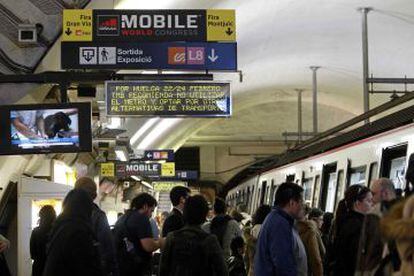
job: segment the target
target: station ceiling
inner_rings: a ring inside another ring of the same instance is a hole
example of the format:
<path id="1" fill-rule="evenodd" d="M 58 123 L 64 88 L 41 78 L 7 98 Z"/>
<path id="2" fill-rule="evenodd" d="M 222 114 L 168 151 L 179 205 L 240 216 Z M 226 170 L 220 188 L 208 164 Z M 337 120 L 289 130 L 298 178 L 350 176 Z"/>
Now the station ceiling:
<path id="1" fill-rule="evenodd" d="M 218 73 L 213 77 L 217 80 L 230 80 L 233 94 L 233 116 L 226 119 L 170 119 L 146 118 L 125 120 L 122 127 L 129 130 L 125 133 L 130 137 L 133 148 L 178 148 L 184 145 L 216 145 L 231 144 L 280 143 L 284 140 L 281 133 L 297 131 L 297 89 L 303 89 L 303 131 L 312 131 L 312 72 L 309 66 L 321 66 L 318 72 L 318 92 L 319 130 L 328 129 L 361 113 L 363 109 L 362 70 L 361 13 L 356 9 L 363 6 L 374 8 L 368 13 L 370 73 L 375 77 L 414 77 L 414 68 L 411 63 L 414 52 L 414 1 L 408 0 L 311 0 L 204 1 L 186 0 L 141 1 L 131 0 L 108 1 L 92 0 L 89 7 L 98 8 L 143 9 L 235 9 L 237 26 L 238 66 L 242 73 L 242 83 L 238 74 Z M 80 1 L 47 0 L 0 0 L 0 4 L 19 17 L 26 18 L 32 22 L 42 22 L 45 42 L 29 49 L 18 46 L 4 28 L 0 30 L 0 47 L 7 56 L 16 63 L 25 66 L 17 70 L 0 63 L 1 73 L 26 73 L 25 68 L 33 69 L 53 45 L 54 38 L 59 38 L 60 29 L 56 27 L 61 19 L 61 10 Z M 371 108 L 389 100 L 389 95 L 370 95 Z M 16 93 L 3 90 L 0 97 L 8 99 Z M 378 86 L 377 89 L 403 89 L 403 86 Z M 46 7 L 55 7 L 47 12 Z"/>

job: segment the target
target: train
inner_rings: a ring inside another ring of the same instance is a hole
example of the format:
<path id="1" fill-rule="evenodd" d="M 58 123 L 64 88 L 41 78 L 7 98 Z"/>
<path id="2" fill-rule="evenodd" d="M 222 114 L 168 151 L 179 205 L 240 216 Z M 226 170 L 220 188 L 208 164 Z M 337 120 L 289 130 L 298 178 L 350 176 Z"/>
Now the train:
<path id="1" fill-rule="evenodd" d="M 248 213 L 252 214 L 260 205 L 265 204 L 273 205 L 274 195 L 278 185 L 284 182 L 294 182 L 300 185 L 304 190 L 304 199 L 307 205 L 319 208 L 326 212 L 334 212 L 347 187 L 358 184 L 370 187 L 371 181 L 380 177 L 386 177 L 392 180 L 396 189 L 406 190 L 409 184 L 406 179 L 406 172 L 414 169 L 414 107 L 407 107 L 396 112 L 382 117 L 370 123 L 357 126 L 350 130 L 337 136 L 332 136 L 333 131 L 328 131 L 326 137 L 316 137 L 312 142 L 298 148 L 266 160 L 265 165 L 253 166 L 243 171 L 236 177 L 237 181 L 231 182 L 225 196 L 227 203 L 233 207 L 244 205 Z M 368 117 L 361 116 L 356 122 L 360 122 Z M 351 124 L 344 123 L 342 128 L 336 129 L 344 129 Z M 244 178 L 239 175 L 244 173 Z"/>

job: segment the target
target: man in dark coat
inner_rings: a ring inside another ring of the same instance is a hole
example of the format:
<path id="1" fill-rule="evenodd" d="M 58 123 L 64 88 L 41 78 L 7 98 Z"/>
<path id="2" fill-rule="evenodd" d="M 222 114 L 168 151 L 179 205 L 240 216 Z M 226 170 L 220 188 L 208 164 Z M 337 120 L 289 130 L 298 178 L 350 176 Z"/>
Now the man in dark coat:
<path id="1" fill-rule="evenodd" d="M 183 215 L 182 216 L 184 205 L 186 200 L 190 194 L 190 190 L 186 187 L 182 186 L 175 186 L 170 192 L 170 198 L 173 208 L 170 214 L 165 221 L 162 230 L 162 237 L 166 237 L 168 233 L 180 229 L 184 226 Z"/>
<path id="2" fill-rule="evenodd" d="M 203 231 L 200 226 L 205 220 L 208 210 L 208 204 L 204 197 L 200 195 L 195 195 L 187 199 L 184 208 L 183 213 L 186 224 L 182 229 L 171 232 L 167 236 L 164 249 L 162 251 L 160 265 L 160 276 L 171 276 L 175 275 L 186 276 L 209 276 L 213 275 L 218 276 L 227 276 L 228 272 L 221 248 L 215 235 L 209 234 Z"/>
<path id="3" fill-rule="evenodd" d="M 107 218 L 105 213 L 99 208 L 100 207 L 93 202 L 92 216 L 91 220 L 92 226 L 98 242 L 98 247 L 100 255 L 101 260 L 101 264 L 104 270 L 107 275 L 115 276 L 119 275 L 119 271 L 116 259 L 113 237 L 112 236 Z M 91 178 L 87 177 L 81 177 L 76 181 L 75 185 L 75 189 L 82 189 L 86 191 L 93 200 L 95 200 L 97 196 L 97 185 Z"/>
<path id="4" fill-rule="evenodd" d="M 63 203 L 63 212 L 58 217 L 52 230 L 51 236 L 51 240 L 48 246 L 47 257 L 43 276 L 71 276 L 75 275 L 80 276 L 100 276 L 104 275 L 101 269 L 100 261 L 94 233 L 91 226 L 91 217 L 93 205 L 91 197 L 83 190 L 75 189 L 68 193 Z"/>

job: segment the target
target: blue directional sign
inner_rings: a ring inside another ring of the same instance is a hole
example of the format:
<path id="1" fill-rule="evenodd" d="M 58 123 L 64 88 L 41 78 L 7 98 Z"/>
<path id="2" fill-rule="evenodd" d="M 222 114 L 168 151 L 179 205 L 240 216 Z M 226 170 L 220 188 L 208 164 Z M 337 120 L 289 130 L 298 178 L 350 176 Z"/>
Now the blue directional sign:
<path id="1" fill-rule="evenodd" d="M 99 43 L 87 42 L 62 42 L 61 55 L 61 59 L 62 69 L 156 69 L 161 70 L 166 69 L 175 70 L 212 70 L 237 71 L 237 44 L 232 42 L 223 43 L 197 42 L 166 42 L 160 43 L 152 42 L 129 42 L 117 43 L 105 42 Z"/>
<path id="2" fill-rule="evenodd" d="M 147 160 L 156 161 L 161 160 L 174 161 L 174 151 L 172 150 L 145 150 L 144 155 L 144 159 Z"/>

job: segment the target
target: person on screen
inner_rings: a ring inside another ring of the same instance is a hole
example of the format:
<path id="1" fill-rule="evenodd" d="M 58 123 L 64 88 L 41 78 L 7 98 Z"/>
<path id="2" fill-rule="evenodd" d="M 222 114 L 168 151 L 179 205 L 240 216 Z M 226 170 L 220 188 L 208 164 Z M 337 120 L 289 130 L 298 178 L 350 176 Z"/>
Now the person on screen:
<path id="1" fill-rule="evenodd" d="M 45 131 L 44 117 L 43 116 L 44 112 L 41 110 L 23 110 L 19 111 L 11 111 L 11 115 L 12 131 L 11 135 L 13 140 L 18 140 L 23 138 L 32 139 L 40 139 L 47 138 Z"/>

